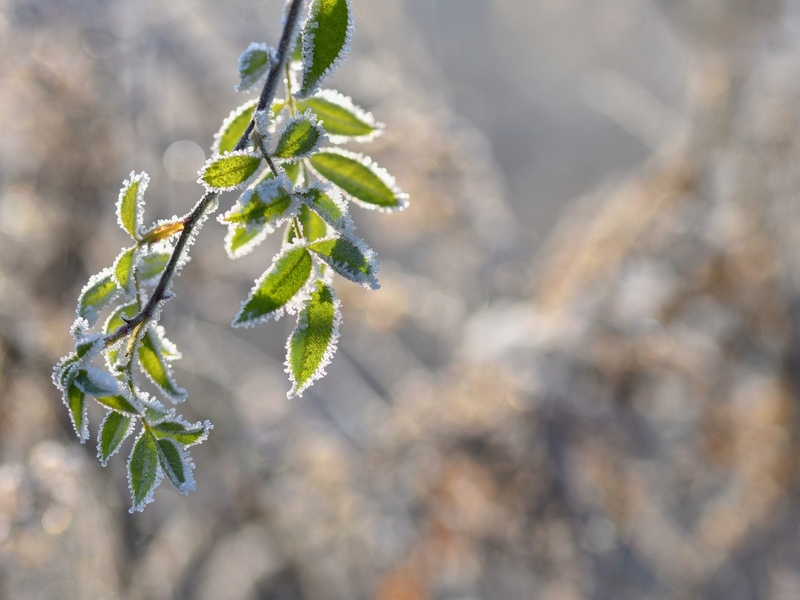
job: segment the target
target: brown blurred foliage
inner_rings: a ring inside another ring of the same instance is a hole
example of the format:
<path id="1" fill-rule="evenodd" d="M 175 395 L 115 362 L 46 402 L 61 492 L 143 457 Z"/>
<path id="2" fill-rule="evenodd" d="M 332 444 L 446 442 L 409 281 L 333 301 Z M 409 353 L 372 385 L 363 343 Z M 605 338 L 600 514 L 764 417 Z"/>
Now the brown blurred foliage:
<path id="1" fill-rule="evenodd" d="M 276 34 L 280 7 L 143 2 L 6 2 L 0 22 L 0 552 L 0 598 L 60 598 L 345 600 L 524 599 L 790 599 L 800 597 L 800 521 L 798 517 L 798 411 L 800 308 L 798 301 L 800 56 L 795 20 L 773 2 L 662 0 L 664 15 L 691 54 L 682 111 L 664 109 L 631 80 L 604 70 L 587 79 L 587 101 L 652 148 L 652 157 L 630 174 L 610 178 L 571 204 L 535 259 L 518 250 L 527 225 L 512 216 L 522 198 L 504 198 L 503 184 L 483 136 L 454 115 L 445 95 L 402 67 L 391 41 L 407 34 L 411 58 L 425 62 L 399 1 L 355 4 L 363 41 L 333 84 L 387 122 L 387 133 L 369 151 L 411 193 L 412 207 L 401 215 L 357 214 L 359 232 L 380 252 L 382 289 L 374 293 L 340 282 L 344 313 L 341 346 L 327 377 L 298 400 L 287 402 L 282 358 L 286 329 L 281 323 L 239 333 L 227 324 L 271 254 L 269 248 L 232 264 L 221 249 L 222 227 L 208 224 L 162 321 L 184 354 L 177 377 L 189 390 L 186 418 L 210 418 L 217 428 L 196 454 L 198 490 L 185 498 L 164 486 L 142 515 L 129 515 L 123 455 L 102 470 L 91 445 L 79 446 L 49 378 L 51 365 L 68 350 L 74 300 L 88 276 L 110 263 L 122 242 L 112 214 L 118 185 L 132 168 L 151 172 L 148 219 L 186 211 L 200 189 L 161 164 L 169 145 L 183 138 L 207 148 L 218 123 L 238 101 L 232 91 L 236 55 L 248 42 Z"/>

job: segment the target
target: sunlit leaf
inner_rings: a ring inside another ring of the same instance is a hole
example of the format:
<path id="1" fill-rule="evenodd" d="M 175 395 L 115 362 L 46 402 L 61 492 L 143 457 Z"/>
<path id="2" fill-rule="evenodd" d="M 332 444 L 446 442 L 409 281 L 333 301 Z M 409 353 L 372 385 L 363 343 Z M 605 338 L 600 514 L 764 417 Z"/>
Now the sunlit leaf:
<path id="1" fill-rule="evenodd" d="M 121 290 L 117 285 L 114 279 L 114 273 L 112 268 L 107 268 L 90 278 L 82 290 L 79 298 L 77 312 L 78 316 L 84 318 L 92 326 L 95 324 L 101 311 L 111 303 L 119 294 Z"/>
<path id="2" fill-rule="evenodd" d="M 276 134 L 277 141 L 275 149 L 272 153 L 277 158 L 294 161 L 307 157 L 317 151 L 322 143 L 328 139 L 324 130 L 318 123 L 315 115 L 310 110 L 305 113 L 294 118 L 287 120 L 282 130 Z"/>
<path id="3" fill-rule="evenodd" d="M 311 97 L 297 102 L 298 110 L 303 111 L 310 110 L 317 116 L 330 140 L 335 143 L 340 143 L 348 141 L 366 142 L 372 139 L 383 131 L 383 125 L 377 122 L 372 115 L 354 104 L 350 98 L 335 91 L 326 89 Z"/>
<path id="4" fill-rule="evenodd" d="M 84 392 L 73 382 L 68 388 L 65 397 L 65 403 L 68 409 L 71 422 L 82 444 L 89 438 L 88 423 L 87 406 Z"/>
<path id="5" fill-rule="evenodd" d="M 117 286 L 127 295 L 132 294 L 133 290 L 134 270 L 136 265 L 136 260 L 137 247 L 135 246 L 122 251 L 115 260 L 113 267 L 114 279 Z"/>
<path id="6" fill-rule="evenodd" d="M 232 322 L 233 326 L 249 326 L 272 318 L 276 319 L 283 315 L 285 310 L 294 311 L 294 307 L 290 302 L 307 283 L 312 272 L 312 260 L 307 250 L 302 245 L 288 248 L 276 257 L 272 265 L 257 281 Z"/>
<path id="7" fill-rule="evenodd" d="M 145 285 L 153 285 L 157 282 L 164 270 L 171 256 L 171 251 L 165 250 L 163 246 L 159 246 L 158 249 L 153 249 L 149 252 L 143 255 L 138 262 L 136 272 L 136 276 L 140 284 Z"/>
<path id="8" fill-rule="evenodd" d="M 296 194 L 299 198 L 328 224 L 339 232 L 348 233 L 353 231 L 354 225 L 347 209 L 347 205 L 338 189 L 330 184 L 321 185 L 317 183 L 306 190 Z M 324 233 L 317 237 L 324 237 Z"/>
<path id="9" fill-rule="evenodd" d="M 139 233 L 142 225 L 144 208 L 144 201 L 143 197 L 149 181 L 149 176 L 143 172 L 137 175 L 135 172 L 131 172 L 129 179 L 124 182 L 117 203 L 117 212 L 118 222 L 123 229 L 135 240 L 140 240 Z"/>
<path id="10" fill-rule="evenodd" d="M 349 49 L 348 45 L 354 29 L 351 0 L 311 0 L 308 17 L 302 31 L 302 81 L 301 88 L 297 95 L 301 98 L 309 96 L 317 90 L 322 80 L 331 75 Z"/>
<path id="11" fill-rule="evenodd" d="M 363 241 L 357 238 L 338 237 L 323 239 L 309 244 L 307 247 L 329 265 L 340 275 L 354 282 L 371 289 L 377 289 L 379 285 L 376 276 L 378 267 L 374 252 L 366 246 Z"/>
<path id="12" fill-rule="evenodd" d="M 313 241 L 324 237 L 328 234 L 328 230 L 325 221 L 320 218 L 314 211 L 310 210 L 307 205 L 303 205 L 299 212 L 298 218 L 302 227 L 304 237 L 309 241 Z"/>
<path id="13" fill-rule="evenodd" d="M 345 193 L 365 207 L 386 211 L 401 210 L 407 206 L 407 196 L 397 187 L 394 179 L 383 169 L 379 167 L 369 158 L 359 154 L 333 148 L 316 153 L 308 159 L 313 168 L 320 176 L 341 188 Z"/>
<path id="14" fill-rule="evenodd" d="M 233 151 L 239 140 L 246 130 L 257 104 L 257 99 L 253 99 L 245 103 L 230 113 L 230 114 L 224 121 L 219 131 L 215 134 L 214 141 L 211 149 L 213 154 L 222 154 Z"/>
<path id="15" fill-rule="evenodd" d="M 323 376 L 335 350 L 339 325 L 341 318 L 339 301 L 332 289 L 325 282 L 319 281 L 315 290 L 298 316 L 297 326 L 287 342 L 287 369 L 293 385 L 288 397 L 299 395 L 317 379 Z"/>
<path id="16" fill-rule="evenodd" d="M 245 151 L 235 151 L 212 157 L 204 166 L 200 172 L 198 183 L 204 184 L 209 189 L 223 191 L 231 190 L 245 185 L 248 181 L 257 171 L 261 161 L 261 156 Z"/>

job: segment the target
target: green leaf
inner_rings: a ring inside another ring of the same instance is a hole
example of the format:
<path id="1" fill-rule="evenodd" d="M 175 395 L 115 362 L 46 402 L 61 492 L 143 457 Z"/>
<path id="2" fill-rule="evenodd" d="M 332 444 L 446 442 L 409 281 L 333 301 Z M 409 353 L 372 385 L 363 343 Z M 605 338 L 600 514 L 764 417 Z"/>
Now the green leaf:
<path id="1" fill-rule="evenodd" d="M 320 176 L 336 185 L 352 198 L 367 208 L 376 208 L 384 211 L 401 210 L 407 206 L 407 196 L 397 187 L 394 179 L 383 169 L 379 167 L 369 158 L 359 154 L 337 149 L 330 149 L 317 153 L 309 158 L 311 165 Z"/>
<path id="2" fill-rule="evenodd" d="M 198 182 L 205 185 L 209 189 L 223 191 L 235 189 L 244 185 L 258 170 L 261 160 L 261 156 L 245 151 L 235 151 L 212 157 L 201 170 Z"/>
<path id="3" fill-rule="evenodd" d="M 144 411 L 144 414 L 148 422 L 154 422 L 159 421 L 170 416 L 172 412 L 165 409 L 161 402 L 145 393 L 137 390 L 137 397 L 141 403 Z"/>
<path id="4" fill-rule="evenodd" d="M 181 402 L 188 396 L 187 391 L 179 387 L 175 381 L 169 362 L 180 356 L 175 347 L 163 335 L 163 330 L 161 326 L 149 327 L 138 347 L 138 353 L 140 368 L 157 387 L 173 402 Z"/>
<path id="5" fill-rule="evenodd" d="M 383 126 L 375 120 L 372 115 L 354 104 L 350 98 L 332 90 L 323 90 L 314 96 L 297 102 L 298 110 L 302 111 L 311 110 L 319 119 L 331 141 L 335 143 L 350 141 L 364 142 L 369 141 L 382 132 Z"/>
<path id="6" fill-rule="evenodd" d="M 246 190 L 240 197 L 236 205 L 229 211 L 217 218 L 222 223 L 230 226 L 225 241 L 226 250 L 231 258 L 237 258 L 248 253 L 281 223 L 293 217 L 297 212 L 297 203 L 290 194 L 292 186 L 289 180 L 284 174 L 277 178 L 268 178 L 254 188 Z"/>
<path id="7" fill-rule="evenodd" d="M 107 396 L 95 396 L 96 401 L 107 408 L 115 411 L 129 415 L 137 415 L 138 411 L 136 408 L 128 399 L 121 395 L 109 395 Z"/>
<path id="8" fill-rule="evenodd" d="M 304 237 L 309 241 L 313 241 L 325 237 L 328 233 L 327 227 L 325 221 L 320 218 L 317 214 L 309 209 L 307 205 L 302 205 L 299 212 L 299 218 L 302 228 Z"/>
<path id="9" fill-rule="evenodd" d="M 143 222 L 144 201 L 143 197 L 149 181 L 149 176 L 143 172 L 137 175 L 132 171 L 128 180 L 124 181 L 117 203 L 117 215 L 119 224 L 133 239 L 138 241 L 140 239 L 139 232 Z"/>
<path id="10" fill-rule="evenodd" d="M 73 382 L 68 388 L 67 392 L 64 399 L 69 412 L 70 418 L 76 433 L 82 444 L 89 438 L 87 411 L 87 407 L 85 399 L 85 393 Z"/>
<path id="11" fill-rule="evenodd" d="M 136 262 L 135 260 L 138 247 L 134 246 L 122 251 L 113 264 L 114 279 L 117 286 L 127 295 L 132 293 L 132 287 L 134 270 Z"/>
<path id="12" fill-rule="evenodd" d="M 95 324 L 99 316 L 100 311 L 111 303 L 117 297 L 121 290 L 117 285 L 114 279 L 114 272 L 112 268 L 107 268 L 90 278 L 82 290 L 79 298 L 77 312 L 78 316 L 86 319 L 91 327 Z"/>
<path id="13" fill-rule="evenodd" d="M 142 256 L 137 265 L 136 274 L 138 281 L 143 285 L 153 285 L 157 282 L 164 270 L 171 256 L 171 251 L 154 250 Z"/>
<path id="14" fill-rule="evenodd" d="M 271 49 L 266 44 L 252 43 L 240 56 L 238 63 L 238 70 L 240 81 L 235 90 L 241 92 L 246 92 L 250 90 L 263 78 L 264 78 L 269 70 L 271 61 L 270 57 Z"/>
<path id="15" fill-rule="evenodd" d="M 283 129 L 279 134 L 273 155 L 278 158 L 295 161 L 309 156 L 318 150 L 321 144 L 327 140 L 324 129 L 319 125 L 315 116 L 310 110 L 303 114 L 288 120 Z"/>
<path id="16" fill-rule="evenodd" d="M 215 136 L 212 148 L 212 153 L 217 154 L 222 154 L 233 151 L 239 140 L 246 130 L 249 124 L 258 101 L 257 99 L 253 99 L 240 106 L 230 113 Z"/>
<path id="17" fill-rule="evenodd" d="M 154 490 L 160 482 L 162 473 L 159 467 L 159 454 L 156 438 L 144 429 L 134 444 L 128 462 L 128 481 L 133 500 L 133 504 L 129 512 L 142 511 L 145 505 L 152 501 Z"/>
<path id="18" fill-rule="evenodd" d="M 296 162 L 292 163 L 290 162 L 286 162 L 281 165 L 285 172 L 288 177 L 293 184 L 297 185 L 300 179 L 301 173 L 301 162 Z"/>
<path id="19" fill-rule="evenodd" d="M 157 440 L 159 460 L 161 468 L 171 482 L 181 493 L 186 494 L 195 489 L 195 482 L 192 473 L 194 466 L 187 452 L 173 440 L 169 438 L 162 438 Z"/>
<path id="20" fill-rule="evenodd" d="M 339 325 L 341 318 L 339 301 L 332 289 L 322 281 L 318 281 L 316 289 L 298 316 L 297 326 L 287 342 L 287 367 L 293 386 L 288 394 L 289 398 L 299 395 L 317 379 L 324 375 L 324 370 L 335 351 Z"/>
<path id="21" fill-rule="evenodd" d="M 277 319 L 283 315 L 285 309 L 292 311 L 293 307 L 289 303 L 307 283 L 312 271 L 312 258 L 303 246 L 291 246 L 276 257 L 271 267 L 257 280 L 248 297 L 243 303 L 233 322 L 233 326 L 251 326 L 259 322 L 266 321 L 272 318 Z"/>
<path id="22" fill-rule="evenodd" d="M 151 426 L 152 431 L 157 438 L 168 437 L 187 447 L 200 443 L 206 439 L 209 431 L 212 427 L 210 422 L 191 424 L 180 421 L 166 420 L 168 421 L 162 421 Z"/>
<path id="23" fill-rule="evenodd" d="M 308 249 L 313 252 L 334 269 L 337 273 L 350 280 L 371 289 L 377 289 L 379 285 L 376 276 L 378 268 L 374 252 L 366 246 L 363 241 L 356 238 L 337 237 L 319 240 L 308 245 Z"/>
<path id="24" fill-rule="evenodd" d="M 119 394 L 119 385 L 117 380 L 108 373 L 94 366 L 89 365 L 86 369 L 81 369 L 78 373 L 75 379 L 75 384 L 80 390 L 97 398 Z"/>
<path id="25" fill-rule="evenodd" d="M 108 318 L 103 327 L 103 333 L 106 334 L 112 333 L 125 324 L 123 317 L 130 319 L 134 317 L 139 310 L 138 301 L 117 307 Z M 106 363 L 108 368 L 113 371 L 123 343 L 121 341 L 108 347 L 105 351 Z"/>
<path id="26" fill-rule="evenodd" d="M 304 204 L 311 208 L 326 223 L 338 231 L 348 233 L 352 232 L 355 227 L 347 209 L 347 206 L 338 190 L 332 185 L 315 183 L 313 186 L 302 192 L 296 194 Z M 317 237 L 324 237 L 324 233 Z"/>
<path id="27" fill-rule="evenodd" d="M 114 411 L 109 411 L 101 424 L 98 434 L 98 457 L 105 468 L 110 457 L 118 451 L 124 440 L 133 432 L 134 426 L 133 418 Z"/>
<path id="28" fill-rule="evenodd" d="M 309 96 L 315 92 L 322 81 L 333 73 L 343 57 L 349 49 L 348 45 L 353 32 L 353 16 L 350 0 L 311 0 L 309 14 L 302 31 L 303 48 L 302 53 L 302 85 L 297 97 L 302 98 Z"/>

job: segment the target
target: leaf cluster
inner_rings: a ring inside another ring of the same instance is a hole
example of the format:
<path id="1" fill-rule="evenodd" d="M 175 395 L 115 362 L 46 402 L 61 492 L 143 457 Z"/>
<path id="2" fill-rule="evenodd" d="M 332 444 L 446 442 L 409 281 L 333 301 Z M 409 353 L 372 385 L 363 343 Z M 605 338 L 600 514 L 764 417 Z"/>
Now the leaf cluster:
<path id="1" fill-rule="evenodd" d="M 367 156 L 338 147 L 345 142 L 366 143 L 382 132 L 383 126 L 340 92 L 319 89 L 345 56 L 354 27 L 351 0 L 311 0 L 301 29 L 296 16 L 304 0 L 290 0 L 280 45 L 277 50 L 262 43 L 251 44 L 238 59 L 239 91 L 251 91 L 267 78 L 258 99 L 249 100 L 230 113 L 215 136 L 211 157 L 200 171 L 198 180 L 207 190 L 190 214 L 144 226 L 144 196 L 149 180 L 145 173 L 132 173 L 124 183 L 117 204 L 118 223 L 132 240 L 110 267 L 93 276 L 80 293 L 73 333 L 75 351 L 60 361 L 53 374 L 80 441 L 88 440 L 87 400 L 90 396 L 107 411 L 97 434 L 98 456 L 103 465 L 138 430 L 127 464 L 129 485 L 133 500 L 131 511 L 142 510 L 165 475 L 182 494 L 195 488 L 190 447 L 205 440 L 213 426 L 208 422 L 189 423 L 157 398 L 176 404 L 186 399 L 188 393 L 177 384 L 171 365 L 181 354 L 158 323 L 163 304 L 172 296 L 172 282 L 188 259 L 189 248 L 203 223 L 217 208 L 220 192 L 236 190 L 240 198 L 217 219 L 228 228 L 224 247 L 232 260 L 249 253 L 269 235 L 281 230 L 283 245 L 246 297 L 232 322 L 237 328 L 296 314 L 296 325 L 287 342 L 286 370 L 291 381 L 290 397 L 302 394 L 324 371 L 335 352 L 341 319 L 340 303 L 333 288 L 334 274 L 370 289 L 378 289 L 376 254 L 355 234 L 350 205 L 388 212 L 405 208 L 407 200 L 388 173 Z M 285 97 L 275 99 L 275 77 L 284 79 Z M 142 376 L 157 393 L 153 396 L 140 387 Z M 99 331 L 93 331 L 104 312 L 107 316 Z M 95 364 L 103 356 L 104 368 Z"/>

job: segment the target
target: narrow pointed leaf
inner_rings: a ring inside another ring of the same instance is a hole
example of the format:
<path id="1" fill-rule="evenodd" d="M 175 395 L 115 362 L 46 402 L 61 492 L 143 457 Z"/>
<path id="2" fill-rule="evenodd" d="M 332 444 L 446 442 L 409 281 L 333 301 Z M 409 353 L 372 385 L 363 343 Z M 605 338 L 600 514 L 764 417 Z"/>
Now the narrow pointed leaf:
<path id="1" fill-rule="evenodd" d="M 152 501 L 154 490 L 160 482 L 162 474 L 159 465 L 158 447 L 155 437 L 144 430 L 134 443 L 128 463 L 128 480 L 133 502 L 130 512 L 142 511 L 145 505 Z"/>
<path id="2" fill-rule="evenodd" d="M 81 292 L 78 302 L 77 313 L 79 317 L 85 318 L 92 327 L 99 317 L 99 313 L 115 299 L 121 291 L 114 279 L 113 268 L 107 268 L 102 271 L 91 278 Z"/>
<path id="3" fill-rule="evenodd" d="M 257 104 L 257 99 L 253 99 L 240 106 L 232 112 L 224 121 L 220 129 L 215 136 L 212 148 L 212 153 L 217 154 L 222 154 L 233 151 L 239 140 L 246 130 Z"/>
<path id="4" fill-rule="evenodd" d="M 309 9 L 309 16 L 302 30 L 302 82 L 298 97 L 307 97 L 316 91 L 322 81 L 333 73 L 343 57 L 349 49 L 348 45 L 354 29 L 352 9 L 350 0 L 312 0 Z"/>
<path id="5" fill-rule="evenodd" d="M 75 379 L 75 385 L 85 393 L 94 396 L 95 398 L 115 395 L 119 394 L 119 382 L 109 373 L 94 366 L 89 366 L 85 369 L 81 369 L 78 373 Z"/>
<path id="6" fill-rule="evenodd" d="M 265 77 L 270 67 L 271 59 L 271 49 L 266 44 L 252 43 L 241 55 L 238 62 L 238 70 L 240 81 L 236 87 L 236 91 L 243 92 L 250 91 L 261 79 Z"/>
<path id="7" fill-rule="evenodd" d="M 383 169 L 379 167 L 369 158 L 359 154 L 336 149 L 330 149 L 315 154 L 309 158 L 311 165 L 320 176 L 336 185 L 352 198 L 365 207 L 388 211 L 405 209 L 408 197 L 396 186 L 394 179 Z"/>
<path id="8" fill-rule="evenodd" d="M 307 303 L 299 314 L 297 325 L 287 344 L 287 370 L 293 384 L 288 397 L 299 395 L 317 379 L 324 375 L 324 370 L 335 351 L 339 325 L 341 318 L 339 301 L 332 289 L 320 280 Z"/>
<path id="9" fill-rule="evenodd" d="M 139 412 L 132 402 L 123 396 L 118 394 L 115 395 L 95 396 L 96 401 L 110 410 L 126 414 L 127 415 L 137 415 Z"/>
<path id="10" fill-rule="evenodd" d="M 297 106 L 300 111 L 311 110 L 321 122 L 330 140 L 335 143 L 350 141 L 364 142 L 369 141 L 382 132 L 384 126 L 377 122 L 372 115 L 354 104 L 350 98 L 332 90 L 323 90 L 314 96 L 297 102 Z"/>
<path id="11" fill-rule="evenodd" d="M 134 271 L 136 264 L 136 257 L 137 247 L 135 246 L 122 251 L 113 264 L 114 279 L 117 286 L 127 295 L 132 294 L 132 288 Z"/>
<path id="12" fill-rule="evenodd" d="M 184 449 L 172 439 L 168 438 L 162 438 L 157 440 L 159 460 L 161 468 L 171 482 L 181 493 L 186 494 L 195 489 L 195 483 L 192 472 L 194 466 L 189 456 L 188 452 Z"/>
<path id="13" fill-rule="evenodd" d="M 211 423 L 207 421 L 200 423 L 191 424 L 180 421 L 166 420 L 155 424 L 151 427 L 154 434 L 158 438 L 168 437 L 187 447 L 200 443 L 206 439 L 209 431 L 212 427 Z"/>
<path id="14" fill-rule="evenodd" d="M 140 368 L 157 387 L 173 402 L 182 402 L 186 397 L 188 392 L 178 386 L 168 362 L 172 359 L 171 352 L 174 347 L 163 336 L 163 329 L 159 326 L 148 329 L 138 347 L 138 353 Z"/>
<path id="15" fill-rule="evenodd" d="M 98 456 L 103 466 L 106 466 L 108 459 L 118 451 L 124 441 L 133 431 L 134 427 L 133 418 L 114 411 L 109 411 L 101 425 L 98 434 Z"/>
<path id="16" fill-rule="evenodd" d="M 137 175 L 132 171 L 128 180 L 124 181 L 117 203 L 117 215 L 120 226 L 135 240 L 140 240 L 139 231 L 142 225 L 144 206 L 144 201 L 143 196 L 149 182 L 149 176 L 143 172 Z"/>
<path id="17" fill-rule="evenodd" d="M 257 172 L 261 161 L 261 156 L 245 151 L 236 151 L 212 157 L 205 165 L 201 171 L 198 183 L 204 184 L 208 189 L 223 191 L 235 189 L 246 184 L 251 177 Z"/>
<path id="18" fill-rule="evenodd" d="M 354 282 L 371 289 L 377 289 L 379 285 L 376 276 L 378 267 L 374 252 L 370 249 L 360 240 L 356 238 L 337 237 L 319 240 L 308 245 L 308 249 L 313 252 L 334 269 L 340 275 Z"/>
<path id="19" fill-rule="evenodd" d="M 273 155 L 278 158 L 295 161 L 309 156 L 318 150 L 321 144 L 328 140 L 324 130 L 318 123 L 316 117 L 310 110 L 303 114 L 288 120 L 283 128 L 277 135 L 277 141 Z"/>
<path id="20" fill-rule="evenodd" d="M 74 382 L 68 388 L 67 392 L 64 397 L 65 403 L 68 409 L 71 421 L 77 435 L 83 444 L 89 437 L 88 424 L 87 406 L 85 394 Z"/>
<path id="21" fill-rule="evenodd" d="M 287 308 L 291 313 L 294 309 L 291 301 L 307 283 L 312 272 L 312 260 L 307 250 L 302 246 L 295 246 L 286 250 L 276 257 L 271 267 L 257 280 L 248 297 L 243 303 L 233 322 L 233 326 L 250 326 L 260 322 L 280 318 Z"/>

